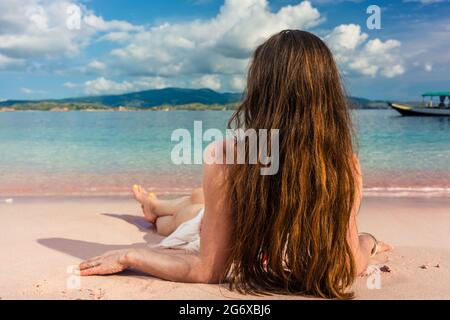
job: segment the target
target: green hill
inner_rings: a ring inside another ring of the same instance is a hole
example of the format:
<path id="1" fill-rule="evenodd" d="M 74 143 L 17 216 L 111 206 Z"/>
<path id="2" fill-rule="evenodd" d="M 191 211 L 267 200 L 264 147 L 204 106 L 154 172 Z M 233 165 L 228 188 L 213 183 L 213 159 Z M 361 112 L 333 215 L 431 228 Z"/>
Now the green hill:
<path id="1" fill-rule="evenodd" d="M 71 104 L 86 104 L 101 105 L 109 107 L 115 107 L 124 106 L 134 108 L 149 108 L 164 105 L 184 105 L 194 103 L 198 103 L 208 105 L 219 104 L 223 105 L 237 102 L 241 99 L 241 94 L 233 93 L 221 93 L 208 89 L 191 89 L 169 88 L 163 89 L 156 89 L 118 95 L 113 95 L 93 96 L 53 100 L 26 101 L 14 100 L 0 102 L 0 106 L 8 106 L 42 103 Z"/>
<path id="2" fill-rule="evenodd" d="M 164 109 L 187 110 L 214 110 L 233 109 L 234 105 L 242 99 L 242 93 L 221 93 L 208 89 L 165 88 L 115 95 L 90 96 L 74 98 L 61 99 L 39 100 L 30 101 L 24 100 L 9 100 L 0 102 L 0 108 L 10 108 L 16 110 L 46 110 L 57 111 L 80 110 L 104 110 L 115 109 L 122 107 L 133 110 L 146 109 Z M 371 100 L 361 98 L 349 97 L 350 108 L 355 109 L 376 109 L 384 107 L 383 103 L 369 101 Z"/>

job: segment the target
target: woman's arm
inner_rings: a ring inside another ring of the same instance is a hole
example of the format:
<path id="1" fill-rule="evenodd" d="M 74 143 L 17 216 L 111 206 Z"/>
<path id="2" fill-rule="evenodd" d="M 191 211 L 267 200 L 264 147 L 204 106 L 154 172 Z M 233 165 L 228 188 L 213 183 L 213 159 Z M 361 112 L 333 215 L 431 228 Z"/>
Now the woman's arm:
<path id="1" fill-rule="evenodd" d="M 204 166 L 203 184 L 205 199 L 205 213 L 203 218 L 200 241 L 200 254 L 193 254 L 169 250 L 131 249 L 109 252 L 99 257 L 88 260 L 79 265 L 82 276 L 113 274 L 129 268 L 134 268 L 153 276 L 170 281 L 185 282 L 218 283 L 222 277 L 228 253 L 230 230 L 230 219 L 228 207 L 224 196 L 226 188 L 225 181 L 225 165 L 213 164 Z M 210 156 L 214 156 L 213 150 Z"/>
<path id="2" fill-rule="evenodd" d="M 134 249 L 126 249 L 124 250 L 110 251 L 101 256 L 86 261 L 80 264 L 80 271 L 82 276 L 101 275 L 105 275 L 117 273 L 129 268 L 134 268 L 150 275 L 166 280 L 184 282 L 207 282 L 207 279 L 203 279 L 202 265 L 198 256 L 194 254 L 185 254 L 181 252 L 171 252 L 168 250 Z"/>
<path id="3" fill-rule="evenodd" d="M 373 238 L 368 235 L 359 235 L 357 224 L 357 216 L 361 205 L 363 190 L 363 184 L 361 170 L 359 160 L 355 154 L 354 161 L 357 183 L 354 205 L 349 223 L 348 240 L 352 250 L 357 271 L 357 275 L 360 275 L 367 269 L 374 245 L 376 244 Z M 392 251 L 393 247 L 382 242 L 378 242 L 377 249 L 377 253 L 388 251 Z"/>

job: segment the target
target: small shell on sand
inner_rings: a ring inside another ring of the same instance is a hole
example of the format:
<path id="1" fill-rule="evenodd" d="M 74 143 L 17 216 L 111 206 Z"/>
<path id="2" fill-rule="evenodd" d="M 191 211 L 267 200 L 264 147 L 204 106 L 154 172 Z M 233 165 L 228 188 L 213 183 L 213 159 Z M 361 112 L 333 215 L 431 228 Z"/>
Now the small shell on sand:
<path id="1" fill-rule="evenodd" d="M 440 264 L 439 263 L 435 265 L 435 268 L 440 268 Z"/>
<path id="2" fill-rule="evenodd" d="M 385 265 L 381 267 L 380 266 L 380 271 L 387 273 L 390 273 L 392 271 L 389 266 Z"/>
<path id="3" fill-rule="evenodd" d="M 430 267 L 428 265 L 424 264 L 425 265 L 421 265 L 420 268 L 423 269 L 427 269 Z"/>

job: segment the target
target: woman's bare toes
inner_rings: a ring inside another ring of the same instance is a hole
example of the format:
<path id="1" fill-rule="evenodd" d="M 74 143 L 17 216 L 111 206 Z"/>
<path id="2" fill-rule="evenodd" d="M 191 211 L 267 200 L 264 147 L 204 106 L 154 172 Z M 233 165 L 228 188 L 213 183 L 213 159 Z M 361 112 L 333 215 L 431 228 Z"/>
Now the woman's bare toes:
<path id="1" fill-rule="evenodd" d="M 134 185 L 132 189 L 133 197 L 134 195 L 135 200 L 142 204 L 143 200 L 142 188 L 138 185 Z"/>
<path id="2" fill-rule="evenodd" d="M 155 202 L 157 199 L 156 195 L 153 193 L 148 193 L 144 188 L 139 185 L 134 185 L 132 190 L 134 197 L 141 205 L 141 206 L 145 219 L 152 223 L 155 223 L 158 217 L 154 212 L 156 206 Z"/>
<path id="3" fill-rule="evenodd" d="M 134 195 L 135 200 L 142 204 L 145 204 L 148 200 L 149 193 L 148 195 L 148 193 L 142 186 L 138 185 L 134 185 L 132 189 L 133 197 Z"/>

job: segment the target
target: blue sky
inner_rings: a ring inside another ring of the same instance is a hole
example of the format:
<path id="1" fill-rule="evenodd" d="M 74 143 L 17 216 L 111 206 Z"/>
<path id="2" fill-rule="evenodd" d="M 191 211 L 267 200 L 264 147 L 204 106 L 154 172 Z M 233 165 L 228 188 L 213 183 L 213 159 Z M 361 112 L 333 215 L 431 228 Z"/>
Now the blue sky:
<path id="1" fill-rule="evenodd" d="M 206 87 L 219 91 L 241 91 L 245 84 L 245 73 L 252 50 L 270 35 L 287 28 L 308 30 L 322 37 L 334 52 L 350 95 L 375 99 L 414 100 L 424 91 L 437 90 L 450 90 L 450 1 L 444 0 L 353 1 L 233 0 L 220 1 L 214 0 L 128 1 L 116 0 L 0 0 L 0 99 L 41 99 L 103 94 L 110 94 L 164 87 Z M 381 9 L 381 30 L 369 30 L 365 24 L 369 15 L 365 12 L 369 5 L 378 5 Z"/>

